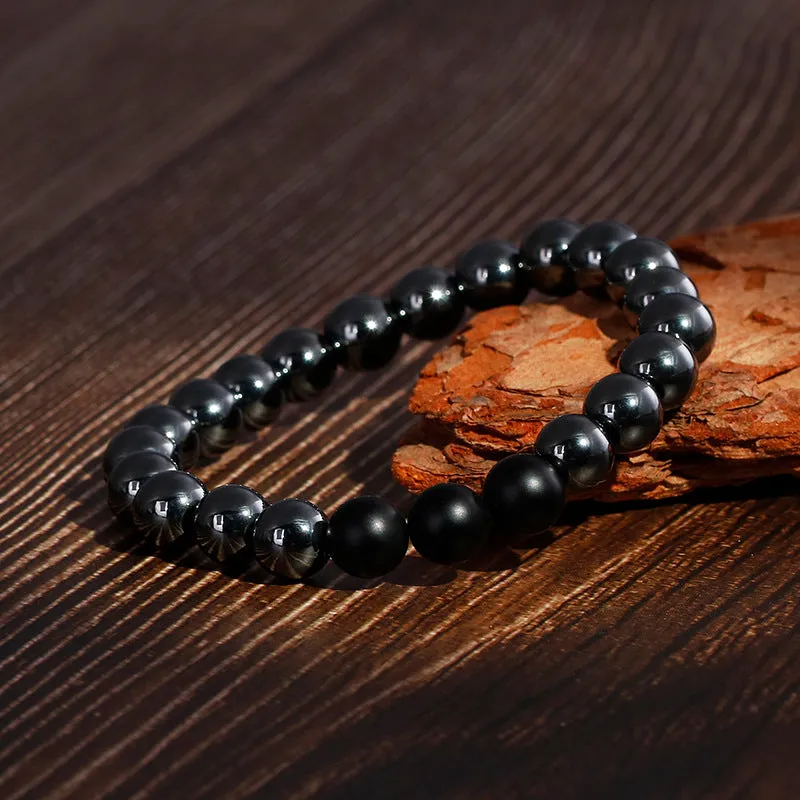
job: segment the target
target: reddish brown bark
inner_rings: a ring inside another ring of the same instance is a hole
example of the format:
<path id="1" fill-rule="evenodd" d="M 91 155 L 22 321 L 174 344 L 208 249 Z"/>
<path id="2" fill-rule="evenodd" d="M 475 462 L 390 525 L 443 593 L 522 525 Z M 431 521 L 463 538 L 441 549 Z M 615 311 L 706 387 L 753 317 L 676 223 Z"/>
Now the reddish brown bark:
<path id="1" fill-rule="evenodd" d="M 800 216 L 758 222 L 677 239 L 672 243 L 717 319 L 719 334 L 715 351 L 703 366 L 695 394 L 666 426 L 648 451 L 617 462 L 613 479 L 591 494 L 601 500 L 676 496 L 702 486 L 727 485 L 769 475 L 800 472 Z M 392 468 L 398 481 L 415 492 L 447 479 L 478 487 L 493 462 L 510 453 L 531 449 L 542 425 L 557 415 L 580 411 L 589 386 L 614 368 L 619 352 L 634 335 L 615 306 L 580 294 L 564 301 L 535 298 L 524 307 L 507 307 L 477 314 L 463 333 L 424 368 L 410 400 L 411 411 L 423 419 L 395 454 Z"/>

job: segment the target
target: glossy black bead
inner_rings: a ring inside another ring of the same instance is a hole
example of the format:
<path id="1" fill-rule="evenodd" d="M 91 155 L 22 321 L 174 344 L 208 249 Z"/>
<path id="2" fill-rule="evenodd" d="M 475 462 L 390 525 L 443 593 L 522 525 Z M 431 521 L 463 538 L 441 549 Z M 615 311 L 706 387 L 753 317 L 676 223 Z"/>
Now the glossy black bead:
<path id="1" fill-rule="evenodd" d="M 134 500 L 141 486 L 150 478 L 162 472 L 177 470 L 175 463 L 169 458 L 161 453 L 153 451 L 142 451 L 127 456 L 117 463 L 110 473 L 108 479 L 108 503 L 113 513 L 119 516 L 127 515 Z"/>
<path id="2" fill-rule="evenodd" d="M 310 329 L 294 328 L 280 333 L 269 342 L 261 353 L 262 357 L 273 369 L 279 377 L 285 397 L 291 401 L 305 401 L 315 398 L 332 383 L 337 367 L 337 358 L 333 349 L 317 332 Z"/>
<path id="3" fill-rule="evenodd" d="M 625 296 L 623 310 L 630 324 L 635 327 L 641 312 L 658 296 L 671 293 L 684 294 L 693 297 L 698 297 L 698 291 L 693 281 L 682 271 L 667 267 L 658 267 L 654 269 L 643 271 L 630 285 Z"/>
<path id="4" fill-rule="evenodd" d="M 221 365 L 214 375 L 214 379 L 227 388 L 234 396 L 237 406 L 241 409 L 245 425 L 250 429 L 257 430 L 272 422 L 278 415 L 282 400 L 282 393 L 277 375 L 271 366 L 258 356 L 252 355 L 240 355 L 230 359 Z"/>
<path id="5" fill-rule="evenodd" d="M 608 437 L 598 425 L 584 415 L 571 414 L 559 417 L 544 426 L 536 440 L 535 447 L 536 452 L 553 464 L 560 473 L 567 478 L 571 487 L 577 489 L 588 489 L 600 484 L 608 478 L 613 467 L 614 459 L 612 447 Z"/>
<path id="6" fill-rule="evenodd" d="M 606 277 L 608 294 L 615 301 L 621 303 L 630 285 L 641 272 L 663 267 L 679 270 L 680 264 L 674 253 L 666 243 L 658 239 L 645 237 L 637 237 L 622 243 L 610 253 L 603 263 L 603 271 Z"/>
<path id="7" fill-rule="evenodd" d="M 631 453 L 647 448 L 659 433 L 663 420 L 663 410 L 657 393 L 649 383 L 638 377 L 622 373 L 617 373 L 604 377 L 594 385 L 587 395 L 584 406 L 584 414 L 599 425 L 609 438 L 616 453 L 621 454 Z"/>
<path id="8" fill-rule="evenodd" d="M 660 397 L 663 409 L 667 411 L 679 408 L 691 394 L 695 388 L 698 376 L 698 366 L 697 361 L 691 349 L 685 342 L 670 334 L 655 331 L 641 334 L 626 347 L 621 356 L 618 365 L 621 372 L 644 379 L 652 385 Z"/>
<path id="9" fill-rule="evenodd" d="M 181 540 L 193 538 L 195 531 L 195 516 L 199 505 L 206 493 L 205 487 L 195 476 L 182 471 L 166 471 L 155 475 L 143 483 L 136 496 L 131 507 L 133 523 L 144 539 L 160 547 L 167 547 Z"/>
<path id="10" fill-rule="evenodd" d="M 203 458 L 210 459 L 217 457 L 234 444 L 243 424 L 242 412 L 236 404 L 233 393 L 217 381 L 212 379 L 194 379 L 182 385 L 174 391 L 168 403 L 178 409 L 191 419 L 200 439 L 200 453 Z"/>
<path id="11" fill-rule="evenodd" d="M 279 501 L 266 507 L 257 520 L 252 534 L 251 545 L 255 558 L 264 568 L 277 575 L 294 580 L 301 580 L 319 571 L 329 561 L 325 545 L 329 528 L 329 521 L 323 512 L 310 502 L 293 498 Z"/>
<path id="12" fill-rule="evenodd" d="M 511 243 L 497 240 L 487 240 L 477 244 L 467 251 L 458 256 L 455 266 L 455 275 L 467 304 L 473 309 L 482 310 L 500 306 L 518 304 L 523 301 L 528 291 L 521 267 L 521 258 L 518 248 Z"/>
<path id="13" fill-rule="evenodd" d="M 183 469 L 190 470 L 199 458 L 200 446 L 199 438 L 191 419 L 181 411 L 168 405 L 158 404 L 153 404 L 145 407 L 132 416 L 125 426 L 129 427 L 135 425 L 144 425 L 154 428 L 169 438 L 178 446 L 178 460 Z"/>
<path id="14" fill-rule="evenodd" d="M 676 336 L 686 343 L 692 350 L 698 362 L 704 361 L 712 351 L 716 338 L 716 327 L 714 319 L 710 311 L 699 299 L 682 294 L 666 294 L 658 297 L 645 308 L 639 317 L 638 328 L 640 333 L 658 331 Z"/>
<path id="15" fill-rule="evenodd" d="M 598 221 L 590 224 L 577 234 L 570 244 L 568 255 L 571 267 L 576 271 L 575 278 L 580 289 L 591 289 L 602 287 L 605 282 L 605 275 L 603 271 L 604 262 L 617 247 L 636 236 L 635 232 L 627 226 L 617 221 Z"/>
<path id="16" fill-rule="evenodd" d="M 479 497 L 470 488 L 457 484 L 446 483 L 436 485 L 422 492 L 416 500 L 408 516 L 408 530 L 411 541 L 421 556 L 434 562 L 445 564 L 452 564 L 465 560 L 478 552 L 487 540 L 491 526 L 491 519 L 488 511 Z"/>
<path id="17" fill-rule="evenodd" d="M 482 497 L 492 517 L 496 534 L 505 538 L 514 538 L 521 535 L 540 533 L 550 528 L 560 516 L 565 503 L 565 483 L 553 465 L 538 455 L 527 453 L 520 453 L 503 458 L 489 472 L 485 480 Z"/>
<path id="18" fill-rule="evenodd" d="M 386 574 L 397 567 L 405 555 L 408 545 L 408 534 L 405 518 L 390 504 L 378 497 L 362 496 L 346 501 L 331 517 L 326 546 L 334 563 L 347 574 L 362 578 L 375 578 Z"/>
<path id="19" fill-rule="evenodd" d="M 390 296 L 392 307 L 404 332 L 417 339 L 434 340 L 448 336 L 456 330 L 462 320 L 465 309 L 464 301 L 455 278 L 442 269 L 434 266 L 424 266 L 410 272 L 398 281 L 393 288 Z"/>
<path id="20" fill-rule="evenodd" d="M 527 277 L 529 286 L 547 295 L 566 296 L 577 291 L 576 272 L 570 266 L 568 255 L 570 243 L 581 230 L 581 225 L 569 219 L 556 219 L 540 223 L 526 236 L 521 245 L 521 253 L 523 264 L 523 275 Z"/>
<path id="21" fill-rule="evenodd" d="M 251 489 L 241 485 L 231 484 L 217 487 L 208 493 L 198 507 L 195 521 L 197 546 L 213 560 L 223 565 L 236 565 L 247 559 L 249 555 L 247 544 L 257 519 L 267 505 L 262 496 Z"/>
<path id="22" fill-rule="evenodd" d="M 124 458 L 132 454 L 146 451 L 159 453 L 174 461 L 178 459 L 178 449 L 176 443 L 164 434 L 149 426 L 143 425 L 135 425 L 121 429 L 110 441 L 103 456 L 102 467 L 104 476 L 107 480 L 112 469 Z"/>
<path id="23" fill-rule="evenodd" d="M 365 294 L 359 294 L 340 302 L 324 320 L 323 329 L 326 338 L 332 345 L 339 364 L 347 370 L 376 370 L 388 365 L 399 349 L 402 331 L 398 321 L 380 298 Z"/>

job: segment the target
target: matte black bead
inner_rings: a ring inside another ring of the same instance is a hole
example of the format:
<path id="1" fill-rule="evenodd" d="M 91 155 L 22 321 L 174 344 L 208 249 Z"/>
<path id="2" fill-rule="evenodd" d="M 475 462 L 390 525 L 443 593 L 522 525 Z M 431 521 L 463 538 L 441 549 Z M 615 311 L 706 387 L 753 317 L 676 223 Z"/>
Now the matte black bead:
<path id="1" fill-rule="evenodd" d="M 380 298 L 365 294 L 358 294 L 339 303 L 325 319 L 323 329 L 326 338 L 332 345 L 339 364 L 347 370 L 376 370 L 388 365 L 399 349 L 402 332 L 398 321 Z"/>
<path id="2" fill-rule="evenodd" d="M 276 373 L 261 357 L 253 355 L 240 355 L 230 359 L 221 365 L 214 375 L 215 379 L 233 393 L 237 406 L 241 409 L 245 424 L 249 429 L 257 430 L 274 421 L 278 414 L 282 400 L 282 393 Z"/>
<path id="3" fill-rule="evenodd" d="M 264 568 L 277 575 L 294 580 L 301 580 L 319 571 L 329 561 L 325 546 L 330 522 L 323 512 L 310 502 L 293 498 L 279 501 L 266 507 L 256 522 L 252 536 L 251 544 L 255 558 Z"/>
<path id="4" fill-rule="evenodd" d="M 348 574 L 362 578 L 375 578 L 389 573 L 400 564 L 408 547 L 408 534 L 404 517 L 390 504 L 378 497 L 362 496 L 347 501 L 332 515 L 326 545 L 332 559 L 337 566 Z"/>
<path id="5" fill-rule="evenodd" d="M 201 456 L 208 459 L 215 458 L 234 444 L 243 424 L 242 412 L 237 406 L 232 392 L 216 380 L 200 378 L 189 381 L 174 391 L 168 403 L 186 414 L 192 421 L 200 439 L 200 450 Z"/>
<path id="6" fill-rule="evenodd" d="M 291 401 L 305 401 L 315 398 L 332 383 L 337 367 L 337 359 L 332 347 L 315 331 L 310 329 L 294 328 L 280 333 L 269 342 L 261 353 L 263 359 L 272 366 L 279 378 L 286 398 Z"/>
<path id="7" fill-rule="evenodd" d="M 160 547 L 167 547 L 180 540 L 192 538 L 195 532 L 195 516 L 198 507 L 206 493 L 205 487 L 197 478 L 188 473 L 180 471 L 167 471 L 155 475 L 147 480 L 140 488 L 134 500 L 131 508 L 134 525 L 146 540 Z"/>
<path id="8" fill-rule="evenodd" d="M 531 287 L 547 295 L 566 296 L 577 291 L 576 272 L 570 266 L 568 255 L 569 247 L 574 238 L 581 230 L 581 225 L 569 219 L 556 219 L 539 223 L 522 242 L 521 253 L 524 266 L 523 271 Z"/>
<path id="9" fill-rule="evenodd" d="M 663 267 L 679 270 L 681 265 L 674 253 L 666 243 L 658 239 L 645 237 L 636 237 L 620 244 L 604 261 L 603 268 L 606 277 L 608 294 L 615 301 L 621 303 L 630 285 L 641 272 Z"/>
<path id="10" fill-rule="evenodd" d="M 175 463 L 169 458 L 161 453 L 153 451 L 142 451 L 124 457 L 111 471 L 108 478 L 108 500 L 109 506 L 114 514 L 122 516 L 127 514 L 142 484 L 150 478 L 162 472 L 177 470 Z"/>
<path id="11" fill-rule="evenodd" d="M 683 341 L 672 335 L 656 331 L 641 334 L 626 347 L 619 360 L 619 368 L 621 372 L 639 377 L 649 382 L 659 395 L 663 409 L 667 411 L 679 408 L 694 390 L 698 376 L 698 366 L 697 361 L 690 347 Z"/>
<path id="12" fill-rule="evenodd" d="M 173 460 L 178 459 L 178 451 L 175 442 L 159 431 L 149 426 L 143 425 L 135 425 L 127 427 L 115 434 L 108 444 L 103 457 L 102 467 L 104 476 L 107 480 L 112 469 L 124 458 L 132 454 L 145 451 L 157 452 Z"/>
<path id="13" fill-rule="evenodd" d="M 624 242 L 635 238 L 636 234 L 631 228 L 617 221 L 599 221 L 586 226 L 571 242 L 568 253 L 570 263 L 576 274 L 577 286 L 582 289 L 590 289 L 604 286 L 605 276 L 603 270 L 604 262 L 615 249 Z"/>
<path id="14" fill-rule="evenodd" d="M 716 340 L 716 326 L 710 310 L 698 299 L 682 294 L 665 294 L 657 298 L 647 306 L 639 317 L 638 328 L 640 333 L 658 331 L 677 336 L 691 348 L 698 362 L 704 361 L 712 351 Z"/>
<path id="15" fill-rule="evenodd" d="M 473 309 L 482 310 L 500 306 L 518 304 L 523 301 L 528 291 L 521 269 L 521 257 L 516 246 L 508 242 L 496 240 L 487 240 L 477 244 L 467 251 L 458 256 L 455 266 L 456 279 L 463 292 L 467 304 Z"/>
<path id="16" fill-rule="evenodd" d="M 561 474 L 567 478 L 571 487 L 578 489 L 586 489 L 591 488 L 605 481 L 610 475 L 614 461 L 612 446 L 607 436 L 599 426 L 584 415 L 571 414 L 559 417 L 544 426 L 536 440 L 535 447 L 537 453 L 552 463 Z"/>
<path id="17" fill-rule="evenodd" d="M 620 454 L 632 453 L 647 448 L 659 433 L 663 420 L 663 411 L 658 395 L 653 387 L 641 378 L 623 373 L 616 373 L 603 378 L 594 385 L 587 395 L 584 406 L 584 414 L 601 427 L 610 440 L 615 451 Z"/>
<path id="18" fill-rule="evenodd" d="M 408 530 L 411 541 L 421 556 L 434 562 L 445 564 L 453 564 L 467 559 L 479 551 L 487 539 L 491 528 L 491 519 L 487 509 L 478 496 L 468 487 L 458 484 L 446 483 L 436 485 L 422 492 L 416 500 L 408 516 Z"/>
<path id="19" fill-rule="evenodd" d="M 672 293 L 698 297 L 698 291 L 693 281 L 684 272 L 668 267 L 658 267 L 652 270 L 643 271 L 630 285 L 625 296 L 623 310 L 630 324 L 635 327 L 641 312 L 658 296 Z"/>
<path id="20" fill-rule="evenodd" d="M 434 266 L 424 266 L 409 272 L 391 290 L 391 303 L 400 325 L 405 332 L 417 339 L 428 340 L 435 340 L 449 335 L 457 329 L 464 315 L 465 305 L 455 278 L 442 269 Z"/>
<path id="21" fill-rule="evenodd" d="M 144 425 L 154 428 L 172 440 L 177 446 L 179 455 L 178 460 L 180 464 L 185 470 L 189 470 L 198 461 L 200 449 L 200 440 L 192 422 L 187 415 L 178 409 L 162 404 L 152 404 L 145 407 L 132 416 L 125 426 Z"/>
<path id="22" fill-rule="evenodd" d="M 241 485 L 231 484 L 217 487 L 208 493 L 198 507 L 196 517 L 196 538 L 198 547 L 213 560 L 224 565 L 238 564 L 249 558 L 248 541 L 256 522 L 266 505 L 263 497 L 251 489 Z"/>
<path id="23" fill-rule="evenodd" d="M 492 517 L 496 533 L 503 537 L 512 538 L 525 534 L 535 534 L 547 530 L 555 523 L 562 511 L 565 503 L 565 488 L 564 481 L 553 465 L 538 455 L 527 453 L 520 453 L 503 458 L 489 472 L 485 480 L 482 497 Z"/>

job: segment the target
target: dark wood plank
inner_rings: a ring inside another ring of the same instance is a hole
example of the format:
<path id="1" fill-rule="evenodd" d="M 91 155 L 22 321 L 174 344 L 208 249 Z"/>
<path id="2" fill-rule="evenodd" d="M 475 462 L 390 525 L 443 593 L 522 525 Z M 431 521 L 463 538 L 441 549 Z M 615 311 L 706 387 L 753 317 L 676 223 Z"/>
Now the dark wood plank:
<path id="1" fill-rule="evenodd" d="M 283 586 L 249 573 L 239 579 L 221 575 L 190 551 L 170 561 L 137 549 L 109 519 L 96 463 L 106 438 L 136 408 L 236 352 L 256 349 L 285 324 L 316 324 L 329 306 L 354 288 L 382 291 L 408 266 L 446 259 L 483 233 L 515 236 L 540 215 L 619 216 L 656 236 L 797 209 L 799 11 L 793 0 L 688 2 L 480 0 L 192 4 L 161 2 L 72 4 L 59 27 L 33 15 L 42 2 L 3 9 L 15 54 L 0 63 L 0 184 L 2 299 L 0 393 L 0 784 L 4 798 L 499 796 L 797 797 L 800 774 L 792 756 L 798 732 L 797 486 L 782 482 L 665 505 L 573 508 L 550 545 L 492 552 L 462 570 L 433 567 L 412 556 L 383 582 L 357 583 L 328 566 L 310 586 Z M 270 432 L 239 447 L 203 474 L 209 482 L 246 481 L 273 497 L 300 493 L 330 509 L 362 488 L 408 502 L 390 479 L 388 460 L 408 421 L 405 394 L 430 349 L 416 345 L 380 375 L 343 377 L 320 403 L 288 410 Z"/>

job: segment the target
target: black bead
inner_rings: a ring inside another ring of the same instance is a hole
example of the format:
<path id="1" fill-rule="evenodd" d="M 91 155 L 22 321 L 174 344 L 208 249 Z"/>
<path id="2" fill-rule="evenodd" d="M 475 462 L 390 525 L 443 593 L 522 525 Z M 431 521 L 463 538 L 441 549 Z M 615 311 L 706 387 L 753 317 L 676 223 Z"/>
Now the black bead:
<path id="1" fill-rule="evenodd" d="M 621 372 L 639 377 L 649 382 L 659 395 L 664 410 L 669 411 L 680 407 L 694 390 L 698 376 L 698 366 L 697 361 L 691 349 L 685 342 L 669 334 L 655 331 L 642 334 L 632 341 L 623 352 L 619 361 L 619 368 Z"/>
<path id="2" fill-rule="evenodd" d="M 663 420 L 663 411 L 658 395 L 653 387 L 641 378 L 623 373 L 616 373 L 603 378 L 594 385 L 587 395 L 584 406 L 584 414 L 601 427 L 610 440 L 615 451 L 620 454 L 632 453 L 647 448 L 659 433 Z"/>
<path id="3" fill-rule="evenodd" d="M 386 574 L 397 567 L 405 555 L 408 545 L 408 534 L 405 519 L 394 507 L 380 498 L 371 496 L 361 496 L 347 501 L 332 515 L 326 545 L 332 559 L 337 566 L 348 574 L 362 578 L 375 578 Z"/>
<path id="4" fill-rule="evenodd" d="M 417 339 L 434 340 L 447 336 L 456 330 L 464 315 L 465 305 L 455 278 L 442 269 L 434 266 L 424 266 L 410 272 L 398 281 L 391 291 L 391 303 L 403 331 Z"/>
<path id="5" fill-rule="evenodd" d="M 521 268 L 521 257 L 516 246 L 508 242 L 496 240 L 487 240 L 477 244 L 457 257 L 455 268 L 456 280 L 461 288 L 467 304 L 473 309 L 482 310 L 505 305 L 520 304 L 524 299 L 528 290 Z"/>
<path id="6" fill-rule="evenodd" d="M 668 267 L 658 267 L 651 270 L 643 271 L 630 285 L 625 296 L 623 310 L 630 324 L 635 327 L 641 312 L 658 296 L 671 293 L 684 294 L 693 297 L 698 297 L 698 291 L 693 281 L 684 272 Z"/>
<path id="7" fill-rule="evenodd" d="M 570 264 L 576 272 L 575 278 L 580 289 L 589 289 L 602 287 L 605 282 L 603 267 L 605 261 L 614 250 L 624 242 L 635 238 L 636 234 L 631 228 L 619 222 L 613 221 L 599 221 L 586 226 L 571 242 L 568 253 Z"/>
<path id="8" fill-rule="evenodd" d="M 669 246 L 661 240 L 645 237 L 637 237 L 621 243 L 604 261 L 603 268 L 606 277 L 608 294 L 615 301 L 621 303 L 630 285 L 641 272 L 663 267 L 680 270 L 679 261 Z"/>
<path id="9" fill-rule="evenodd" d="M 398 321 L 380 298 L 365 294 L 359 294 L 345 300 L 338 304 L 326 318 L 323 325 L 324 336 L 332 345 L 339 364 L 346 369 L 371 371 L 385 367 L 397 353 L 402 334 Z"/>
<path id="10" fill-rule="evenodd" d="M 647 306 L 639 317 L 638 328 L 640 333 L 658 331 L 677 336 L 691 348 L 698 362 L 704 361 L 712 351 L 716 338 L 716 326 L 710 310 L 698 299 L 682 294 L 665 294 L 657 298 Z"/>
<path id="11" fill-rule="evenodd" d="M 146 540 L 160 547 L 167 547 L 180 540 L 191 538 L 195 532 L 195 515 L 198 507 L 206 493 L 205 487 L 197 478 L 188 473 L 180 471 L 167 471 L 153 476 L 143 484 L 136 495 L 131 508 L 134 525 Z"/>
<path id="12" fill-rule="evenodd" d="M 194 379 L 182 385 L 174 391 L 168 403 L 186 414 L 192 421 L 200 439 L 200 450 L 201 456 L 208 459 L 215 458 L 234 444 L 243 424 L 242 412 L 237 406 L 232 392 L 216 380 L 210 379 Z"/>
<path id="13" fill-rule="evenodd" d="M 286 398 L 291 401 L 305 401 L 315 398 L 332 383 L 337 367 L 337 359 L 332 347 L 315 331 L 310 329 L 294 328 L 280 333 L 269 342 L 261 353 L 262 357 L 274 370 L 279 377 Z"/>
<path id="14" fill-rule="evenodd" d="M 489 472 L 485 480 L 482 496 L 494 522 L 494 530 L 503 537 L 512 538 L 525 534 L 535 534 L 545 531 L 556 522 L 565 504 L 565 488 L 563 480 L 553 465 L 536 454 L 520 453 L 503 458 Z"/>
<path id="15" fill-rule="evenodd" d="M 249 429 L 257 430 L 272 422 L 277 417 L 282 400 L 282 394 L 277 375 L 271 366 L 258 356 L 252 355 L 240 355 L 230 359 L 221 365 L 214 375 L 215 379 L 233 393 L 237 406 L 241 409 L 245 424 Z"/>
<path id="16" fill-rule="evenodd" d="M 127 456 L 117 463 L 110 473 L 108 479 L 108 503 L 113 513 L 119 516 L 127 515 L 134 500 L 139 490 L 146 480 L 162 472 L 177 470 L 175 463 L 169 458 L 161 453 L 153 451 L 142 451 Z"/>
<path id="17" fill-rule="evenodd" d="M 574 238 L 581 230 L 581 225 L 569 219 L 556 219 L 539 223 L 523 241 L 521 248 L 523 271 L 531 287 L 547 295 L 562 296 L 570 295 L 577 290 L 576 273 L 570 266 L 568 256 L 569 247 Z"/>
<path id="18" fill-rule="evenodd" d="M 319 571 L 328 561 L 325 543 L 330 523 L 324 513 L 310 502 L 298 499 L 286 499 L 267 506 L 257 520 L 253 530 L 251 544 L 255 558 L 264 568 L 277 575 L 294 580 L 301 580 Z"/>
<path id="19" fill-rule="evenodd" d="M 233 565 L 239 564 L 250 556 L 247 547 L 248 539 L 259 516 L 267 505 L 261 495 L 245 486 L 231 484 L 217 487 L 208 493 L 198 507 L 196 517 L 196 538 L 198 547 L 212 559 L 220 564 Z"/>
<path id="20" fill-rule="evenodd" d="M 132 416 L 125 426 L 144 425 L 154 428 L 172 440 L 177 446 L 179 454 L 178 461 L 185 470 L 190 470 L 199 458 L 200 444 L 199 437 L 190 418 L 181 411 L 168 405 L 158 404 L 153 404 L 145 407 Z"/>
<path id="21" fill-rule="evenodd" d="M 112 469 L 125 457 L 135 453 L 147 451 L 160 453 L 170 459 L 177 460 L 178 456 L 178 450 L 175 442 L 159 431 L 149 426 L 143 425 L 133 425 L 118 432 L 110 441 L 104 453 L 102 467 L 104 476 L 107 480 Z"/>
<path id="22" fill-rule="evenodd" d="M 463 561 L 478 552 L 488 537 L 491 525 L 491 519 L 485 506 L 478 496 L 469 488 L 458 484 L 447 483 L 436 485 L 422 492 L 416 500 L 408 516 L 408 531 L 412 543 L 421 556 L 436 563 L 451 564 Z"/>
<path id="23" fill-rule="evenodd" d="M 545 425 L 536 440 L 535 447 L 537 453 L 552 463 L 560 473 L 568 479 L 571 487 L 578 489 L 589 489 L 605 481 L 610 475 L 614 461 L 612 446 L 607 436 L 599 426 L 584 415 L 571 414 L 559 417 Z"/>

